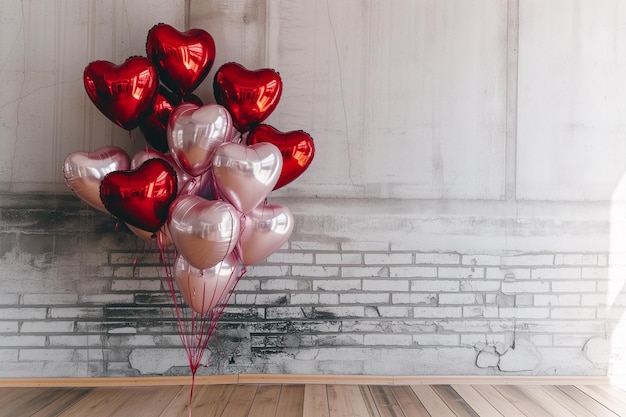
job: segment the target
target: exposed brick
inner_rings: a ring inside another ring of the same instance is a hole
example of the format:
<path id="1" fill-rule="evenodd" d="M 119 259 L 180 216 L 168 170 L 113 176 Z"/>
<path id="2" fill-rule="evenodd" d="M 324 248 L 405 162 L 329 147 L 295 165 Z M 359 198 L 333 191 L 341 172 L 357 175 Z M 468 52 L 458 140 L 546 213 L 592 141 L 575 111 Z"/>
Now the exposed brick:
<path id="1" fill-rule="evenodd" d="M 566 308 L 558 307 L 551 309 L 550 314 L 551 318 L 560 319 L 594 319 L 596 316 L 596 308 L 583 308 L 579 307 L 575 308 Z"/>
<path id="2" fill-rule="evenodd" d="M 339 295 L 339 300 L 340 304 L 389 304 L 390 298 L 390 294 L 386 293 L 343 293 Z"/>
<path id="3" fill-rule="evenodd" d="M 0 308 L 0 318 L 4 320 L 13 320 L 15 319 L 20 320 L 43 319 L 46 317 L 46 308 L 25 308 L 17 307 L 15 308 Z"/>
<path id="4" fill-rule="evenodd" d="M 476 265 L 480 266 L 493 265 L 500 265 L 500 256 L 494 255 L 463 255 L 460 262 L 464 265 Z"/>
<path id="5" fill-rule="evenodd" d="M 315 255 L 315 263 L 319 265 L 362 265 L 362 255 L 359 253 L 343 253 L 339 254 L 333 253 L 323 253 Z"/>
<path id="6" fill-rule="evenodd" d="M 443 265 L 455 265 L 460 263 L 460 254 L 444 253 L 415 253 L 415 264 Z"/>
<path id="7" fill-rule="evenodd" d="M 362 281 L 362 291 L 409 291 L 409 281 L 405 280 L 379 279 L 371 280 L 373 279 L 366 279 Z"/>
<path id="8" fill-rule="evenodd" d="M 0 341 L 0 347 L 26 347 L 41 346 L 45 346 L 46 342 L 46 337 L 44 336 L 20 335 L 18 336 L 3 335 Z"/>
<path id="9" fill-rule="evenodd" d="M 463 306 L 463 317 L 468 318 L 495 318 L 499 317 L 499 307 L 495 306 Z"/>
<path id="10" fill-rule="evenodd" d="M 279 252 L 275 252 L 267 258 L 266 262 L 270 263 L 293 264 L 313 264 L 313 254 L 309 253 L 295 253 Z"/>
<path id="11" fill-rule="evenodd" d="M 361 280 L 350 280 L 339 279 L 335 280 L 316 280 L 312 281 L 312 287 L 313 291 L 342 291 L 361 290 L 362 286 Z"/>
<path id="12" fill-rule="evenodd" d="M 458 318 L 462 317 L 462 307 L 415 307 L 413 310 L 413 316 L 416 318 Z"/>
<path id="13" fill-rule="evenodd" d="M 575 279 L 581 277 L 581 268 L 561 268 L 543 268 L 533 269 L 531 272 L 531 279 Z"/>
<path id="14" fill-rule="evenodd" d="M 272 277 L 287 276 L 289 271 L 289 266 L 276 266 L 258 265 L 247 268 L 246 277 Z"/>
<path id="15" fill-rule="evenodd" d="M 384 267 L 341 267 L 340 273 L 343 278 L 350 278 L 361 277 L 365 278 L 374 277 L 381 277 L 381 278 L 389 276 L 388 269 Z"/>
<path id="16" fill-rule="evenodd" d="M 495 268 L 488 267 L 486 270 L 485 276 L 487 279 L 508 280 L 506 281 L 515 280 L 519 280 L 530 279 L 531 275 L 531 270 L 523 268 Z"/>
<path id="17" fill-rule="evenodd" d="M 460 293 L 456 293 L 452 294 L 439 294 L 439 305 L 454 304 L 478 304 L 483 302 L 482 298 L 483 297 L 475 294 Z"/>
<path id="18" fill-rule="evenodd" d="M 553 281 L 551 284 L 552 292 L 557 293 L 570 292 L 579 293 L 596 292 L 596 281 Z"/>
<path id="19" fill-rule="evenodd" d="M 315 318 L 327 318 L 350 317 L 364 317 L 365 313 L 365 310 L 363 306 L 334 306 L 330 307 L 315 307 Z"/>
<path id="20" fill-rule="evenodd" d="M 457 281 L 447 280 L 415 280 L 411 282 L 411 291 L 418 292 L 458 292 L 461 284 Z"/>
<path id="21" fill-rule="evenodd" d="M 308 288 L 308 284 L 306 281 L 295 279 L 270 279 L 261 281 L 261 291 L 276 291 L 293 290 L 304 289 L 304 290 Z"/>
<path id="22" fill-rule="evenodd" d="M 0 321 L 0 333 L 17 333 L 18 331 L 18 324 L 20 324 L 16 321 Z"/>
<path id="23" fill-rule="evenodd" d="M 70 333 L 73 331 L 75 324 L 73 321 L 57 321 L 50 320 L 46 321 L 31 321 L 23 322 L 20 327 L 20 333 Z"/>
<path id="24" fill-rule="evenodd" d="M 531 319 L 535 318 L 548 318 L 550 314 L 550 310 L 547 308 L 531 308 L 533 307 L 516 308 L 500 307 L 499 314 L 500 318 L 527 318 Z"/>
<path id="25" fill-rule="evenodd" d="M 364 264 L 367 265 L 373 264 L 376 265 L 395 265 L 412 264 L 412 255 L 408 253 L 394 253 L 390 254 L 370 253 L 364 253 Z"/>
<path id="26" fill-rule="evenodd" d="M 320 266 L 301 266 L 293 265 L 292 268 L 292 276 L 297 277 L 310 277 L 314 278 L 331 277 L 338 277 L 340 273 L 338 267 Z"/>
<path id="27" fill-rule="evenodd" d="M 513 266 L 529 266 L 554 265 L 554 255 L 550 254 L 538 254 L 534 255 L 527 255 L 505 256 L 501 256 L 501 261 L 502 265 Z"/>
<path id="28" fill-rule="evenodd" d="M 485 272 L 484 268 L 476 267 L 438 267 L 438 278 L 485 278 Z"/>
<path id="29" fill-rule="evenodd" d="M 412 336 L 407 334 L 367 334 L 364 338 L 364 344 L 367 345 L 394 346 L 410 346 L 413 342 Z"/>
<path id="30" fill-rule="evenodd" d="M 598 255 L 594 254 L 556 254 L 554 263 L 557 265 L 598 265 Z"/>
<path id="31" fill-rule="evenodd" d="M 506 294 L 527 293 L 531 293 L 548 292 L 550 289 L 550 282 L 524 281 L 518 281 L 516 282 L 503 282 L 501 285 L 502 292 Z"/>
<path id="32" fill-rule="evenodd" d="M 25 305 L 44 305 L 67 304 L 75 304 L 78 300 L 78 294 L 65 293 L 61 294 L 23 294 L 22 299 L 22 303 Z"/>
<path id="33" fill-rule="evenodd" d="M 412 267 L 406 266 L 408 267 L 390 267 L 389 272 L 391 277 L 406 278 L 437 278 L 437 267 Z"/>
<path id="34" fill-rule="evenodd" d="M 433 293 L 393 293 L 392 296 L 392 304 L 437 304 L 437 294 Z"/>
<path id="35" fill-rule="evenodd" d="M 418 345 L 433 346 L 458 346 L 460 341 L 459 340 L 459 334 L 421 334 L 419 335 L 413 335 L 412 337 L 413 343 Z"/>
<path id="36" fill-rule="evenodd" d="M 501 284 L 500 282 L 493 280 L 482 280 L 471 279 L 460 281 L 460 291 L 465 292 L 473 292 L 471 291 L 480 292 L 497 292 L 500 290 Z"/>
<path id="37" fill-rule="evenodd" d="M 136 280 L 116 279 L 111 281 L 111 291 L 157 291 L 161 290 L 162 285 L 162 281 L 159 279 L 144 279 Z"/>
<path id="38" fill-rule="evenodd" d="M 549 305 L 556 306 L 570 306 L 581 305 L 581 296 L 577 294 L 535 294 L 533 301 L 534 305 L 541 306 Z"/>

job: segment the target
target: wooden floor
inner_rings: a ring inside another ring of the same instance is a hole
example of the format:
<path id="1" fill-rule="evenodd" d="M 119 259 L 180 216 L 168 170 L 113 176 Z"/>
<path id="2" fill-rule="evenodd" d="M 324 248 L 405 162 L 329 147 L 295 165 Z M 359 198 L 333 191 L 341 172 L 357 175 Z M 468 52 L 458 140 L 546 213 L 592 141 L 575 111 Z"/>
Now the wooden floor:
<path id="1" fill-rule="evenodd" d="M 195 417 L 406 417 L 501 416 L 505 417 L 528 416 L 536 417 L 597 416 L 626 416 L 626 391 L 614 386 L 602 385 L 387 385 L 261 384 L 229 384 L 225 385 L 199 385 L 195 387 L 192 411 Z M 0 388 L 0 417 L 15 417 L 29 416 L 96 417 L 105 416 L 126 417 L 188 417 L 190 386 L 132 387 L 60 388 Z"/>

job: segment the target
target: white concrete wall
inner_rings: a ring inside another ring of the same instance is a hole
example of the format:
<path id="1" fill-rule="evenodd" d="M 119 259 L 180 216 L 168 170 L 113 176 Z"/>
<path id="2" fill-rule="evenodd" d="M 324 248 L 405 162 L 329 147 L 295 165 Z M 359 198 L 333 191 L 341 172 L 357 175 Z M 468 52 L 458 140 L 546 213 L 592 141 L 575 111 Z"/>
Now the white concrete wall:
<path id="1" fill-rule="evenodd" d="M 7 316 L 0 315 L 0 329 L 10 341 L 0 347 L 9 376 L 25 375 L 18 351 L 44 348 L 52 337 L 41 329 L 31 334 L 34 347 L 22 335 L 19 311 L 28 303 L 42 309 L 23 319 L 32 325 L 58 309 L 72 309 L 81 336 L 97 336 L 70 349 L 91 349 L 108 336 L 87 325 L 107 303 L 133 303 L 144 286 L 109 257 L 92 274 L 102 295 L 83 285 L 75 297 L 56 297 L 60 306 L 46 307 L 44 288 L 67 291 L 50 283 L 28 290 L 9 283 L 9 275 L 35 273 L 21 263 L 32 259 L 27 238 L 33 225 L 12 218 L 20 207 L 50 210 L 47 193 L 68 193 L 59 166 L 68 153 L 113 144 L 132 152 L 145 146 L 138 129 L 130 136 L 99 113 L 83 91 L 82 70 L 97 58 L 119 63 L 131 55 L 143 55 L 146 33 L 155 23 L 166 22 L 180 29 L 200 27 L 214 35 L 217 47 L 216 66 L 232 60 L 251 68 L 272 67 L 281 73 L 285 92 L 269 123 L 282 130 L 304 129 L 313 136 L 317 150 L 313 165 L 300 179 L 271 196 L 294 210 L 297 222 L 292 242 L 270 261 L 250 271 L 250 279 L 233 302 L 245 310 L 263 311 L 258 317 L 305 323 L 312 317 L 288 316 L 309 309 L 332 313 L 334 322 L 317 327 L 319 334 L 281 335 L 281 347 L 268 342 L 280 330 L 259 331 L 265 324 L 255 316 L 244 328 L 255 353 L 241 359 L 248 364 L 229 367 L 227 353 L 219 371 L 252 371 L 327 372 L 336 360 L 355 356 L 355 365 L 342 371 L 383 373 L 387 370 L 368 368 L 368 357 L 394 356 L 388 372 L 402 373 L 403 357 L 412 358 L 411 372 L 469 373 L 514 372 L 503 357 L 519 335 L 525 340 L 516 344 L 526 356 L 523 372 L 534 374 L 624 374 L 624 323 L 624 254 L 626 250 L 626 184 L 621 180 L 626 166 L 626 81 L 626 5 L 620 0 L 265 0 L 90 1 L 76 0 L 7 0 L 0 2 L 0 190 L 4 195 L 0 248 L 7 250 L 0 268 L 0 285 L 5 279 Z M 103 365 L 72 368 L 71 375 L 153 373 L 164 372 L 137 364 L 140 353 L 97 358 Z M 53 273 L 61 276 L 67 248 L 50 243 Z M 118 342 L 159 356 L 159 343 L 140 344 L 139 337 Z M 110 253 L 137 251 L 103 237 L 102 249 Z M 62 374 L 64 366 L 43 361 L 37 369 L 48 375 Z M 212 100 L 211 81 L 214 70 L 196 93 L 206 101 Z M 69 242 L 54 234 L 65 231 L 36 224 L 36 233 L 53 234 L 53 242 Z M 373 311 L 378 311 L 388 333 L 371 324 Z M 16 194 L 34 193 L 39 202 L 25 204 Z M 91 213 L 92 237 L 100 225 Z M 62 346 L 69 330 L 52 340 Z M 491 366 L 475 367 L 478 356 Z M 283 350 L 277 357 L 265 352 Z"/>

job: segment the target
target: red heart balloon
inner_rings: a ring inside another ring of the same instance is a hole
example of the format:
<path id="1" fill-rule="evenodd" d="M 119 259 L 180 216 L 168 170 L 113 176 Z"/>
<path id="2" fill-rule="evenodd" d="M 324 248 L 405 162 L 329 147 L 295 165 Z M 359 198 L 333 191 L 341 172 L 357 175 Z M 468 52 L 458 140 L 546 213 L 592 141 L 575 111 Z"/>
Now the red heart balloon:
<path id="1" fill-rule="evenodd" d="M 177 189 L 177 178 L 173 167 L 163 159 L 149 159 L 135 170 L 111 172 L 105 176 L 100 185 L 100 197 L 106 209 L 113 215 L 125 222 L 140 229 L 152 232 L 159 230 L 166 220 L 169 206 L 176 197 Z"/>
<path id="2" fill-rule="evenodd" d="M 206 78 L 215 60 L 215 43 L 210 34 L 200 29 L 194 29 L 184 32 L 180 32 L 171 26 L 162 23 L 155 26 L 149 31 L 146 44 L 147 57 L 153 62 L 157 69 L 162 82 L 173 91 L 182 96 L 189 94 Z"/>
<path id="3" fill-rule="evenodd" d="M 253 145 L 257 143 L 266 142 L 274 144 L 280 150 L 283 160 L 282 170 L 277 183 L 274 188 L 275 190 L 291 182 L 301 175 L 308 167 L 311 163 L 314 157 L 315 151 L 313 140 L 309 134 L 303 131 L 298 131 L 282 132 L 269 125 L 261 124 L 251 131 L 247 138 L 248 145 Z"/>
<path id="4" fill-rule="evenodd" d="M 131 57 L 119 66 L 107 61 L 93 61 L 85 69 L 83 75 L 84 86 L 88 95 L 97 108 L 108 118 L 126 130 L 131 130 L 138 126 L 140 121 L 151 109 L 158 90 L 158 80 L 156 70 L 148 59 L 141 57 Z"/>
<path id="5" fill-rule="evenodd" d="M 167 136 L 167 125 L 169 117 L 175 107 L 180 104 L 180 100 L 164 88 L 159 88 L 158 93 L 152 107 L 152 111 L 141 121 L 139 127 L 147 142 L 155 149 L 164 153 L 168 151 Z"/>
<path id="6" fill-rule="evenodd" d="M 221 66 L 216 73 L 214 79 L 214 93 L 217 103 L 227 108 L 231 114 L 234 125 L 241 133 L 245 132 L 268 117 L 277 106 L 282 92 L 282 81 L 278 73 L 270 69 L 262 69 L 255 71 L 251 71 L 236 63 L 231 62 Z"/>

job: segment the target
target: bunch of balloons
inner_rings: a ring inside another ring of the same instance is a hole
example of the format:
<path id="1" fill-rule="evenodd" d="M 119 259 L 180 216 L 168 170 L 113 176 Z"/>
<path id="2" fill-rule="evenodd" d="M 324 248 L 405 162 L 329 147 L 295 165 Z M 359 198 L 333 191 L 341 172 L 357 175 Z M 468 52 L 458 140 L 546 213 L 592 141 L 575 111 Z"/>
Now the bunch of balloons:
<path id="1" fill-rule="evenodd" d="M 226 63 L 217 70 L 213 84 L 215 103 L 204 105 L 193 92 L 207 76 L 215 59 L 215 44 L 210 34 L 200 28 L 181 32 L 166 24 L 158 24 L 148 32 L 145 57 L 131 57 L 119 66 L 107 61 L 93 61 L 85 68 L 83 78 L 86 92 L 96 107 L 107 117 L 128 132 L 139 126 L 146 140 L 146 149 L 131 157 L 121 148 L 109 146 L 90 152 L 73 152 L 64 160 L 63 171 L 66 182 L 75 195 L 93 208 L 112 215 L 124 223 L 139 237 L 158 241 L 176 310 L 181 334 L 194 376 L 204 351 L 224 307 L 238 280 L 245 272 L 245 267 L 262 261 L 285 243 L 290 237 L 294 224 L 293 216 L 286 206 L 266 203 L 271 190 L 285 186 L 303 173 L 313 160 L 315 150 L 312 138 L 303 131 L 282 132 L 262 122 L 275 110 L 282 92 L 282 82 L 278 73 L 271 69 L 249 70 L 237 63 Z M 174 247 L 174 257 L 168 259 L 162 247 Z M 190 309 L 186 317 L 180 312 Z"/>

